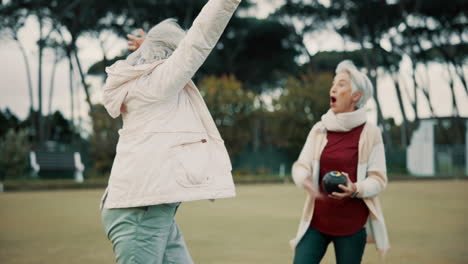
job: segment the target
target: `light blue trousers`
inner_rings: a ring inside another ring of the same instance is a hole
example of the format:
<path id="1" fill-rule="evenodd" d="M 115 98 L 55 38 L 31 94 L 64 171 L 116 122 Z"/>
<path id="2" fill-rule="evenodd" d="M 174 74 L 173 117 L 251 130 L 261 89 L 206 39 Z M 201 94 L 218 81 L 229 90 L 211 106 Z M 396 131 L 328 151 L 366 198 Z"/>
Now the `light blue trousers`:
<path id="1" fill-rule="evenodd" d="M 117 264 L 193 264 L 192 259 L 187 249 L 186 245 L 177 225 L 174 220 L 175 214 L 180 203 L 174 203 L 143 207 L 115 209 L 103 209 L 101 212 L 102 222 L 108 237 L 112 244 Z"/>

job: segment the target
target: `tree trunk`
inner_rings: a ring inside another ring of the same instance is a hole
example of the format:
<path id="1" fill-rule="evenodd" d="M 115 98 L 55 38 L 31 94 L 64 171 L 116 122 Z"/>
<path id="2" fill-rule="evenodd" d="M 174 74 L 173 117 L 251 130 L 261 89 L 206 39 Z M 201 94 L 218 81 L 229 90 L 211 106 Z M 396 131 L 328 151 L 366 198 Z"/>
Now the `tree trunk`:
<path id="1" fill-rule="evenodd" d="M 86 83 L 85 76 L 82 69 L 79 58 L 78 58 L 76 46 L 75 45 L 73 41 L 72 44 L 73 42 L 71 53 L 73 53 L 73 55 L 79 71 L 81 82 L 83 86 L 85 92 L 86 100 L 88 104 L 90 109 L 90 113 L 93 114 L 94 111 L 93 106 L 91 100 L 89 91 L 88 86 Z"/>
<path id="2" fill-rule="evenodd" d="M 452 116 L 457 117 L 459 117 L 459 109 L 456 98 L 454 86 L 454 77 L 451 71 L 449 62 L 446 62 L 448 74 L 449 76 L 449 85 L 452 97 Z"/>
<path id="3" fill-rule="evenodd" d="M 374 91 L 373 95 L 377 106 L 378 116 L 378 124 L 381 124 L 383 121 L 383 117 L 380 105 L 378 98 L 377 83 L 377 68 L 374 62 L 372 64 L 366 50 L 361 30 L 355 22 L 353 17 L 350 14 L 348 10 L 346 10 L 347 16 L 352 28 L 353 32 L 358 40 L 361 47 L 360 52 L 361 50 L 361 56 L 368 71 L 368 74 L 372 83 L 374 87 Z"/>
<path id="4" fill-rule="evenodd" d="M 409 127 L 405 109 L 404 110 L 404 105 L 402 97 L 401 89 L 397 75 L 399 73 L 395 73 L 397 72 L 391 70 L 390 74 L 394 83 L 395 88 L 399 105 L 403 120 L 402 127 L 403 125 L 402 132 L 402 137 L 401 139 L 402 147 L 405 148 L 408 146 L 408 139 L 410 135 Z"/>
<path id="5" fill-rule="evenodd" d="M 435 117 L 436 115 L 431 99 L 430 92 L 429 93 L 430 81 L 428 75 L 428 70 L 426 70 L 427 79 L 426 88 L 424 88 L 424 83 L 422 88 L 421 86 L 421 90 L 423 94 L 427 101 L 431 115 L 431 117 Z M 423 64 L 426 69 L 429 67 L 427 65 L 424 61 Z"/>
<path id="6" fill-rule="evenodd" d="M 74 121 L 75 114 L 74 113 L 74 92 L 73 73 L 73 61 L 71 55 L 69 57 L 69 83 L 70 93 L 70 97 L 71 109 L 70 107 L 71 113 L 71 119 L 70 117 L 72 127 L 74 127 L 75 122 Z"/>
<path id="7" fill-rule="evenodd" d="M 31 122 L 30 127 L 31 131 L 35 131 L 36 134 L 38 130 L 38 129 L 35 125 L 32 114 L 34 110 L 33 88 L 32 83 L 31 72 L 30 68 L 29 59 L 27 55 L 27 53 L 23 45 L 20 41 L 16 35 L 15 35 L 14 39 L 17 43 L 23 57 L 24 62 L 26 70 L 26 74 L 28 86 L 29 98 L 29 111 L 28 111 L 31 116 Z"/>
<path id="8" fill-rule="evenodd" d="M 385 52 L 381 52 L 380 56 L 383 58 L 384 63 L 388 69 L 394 84 L 396 92 L 400 110 L 402 115 L 403 121 L 402 125 L 401 142 L 402 146 L 405 150 L 408 145 L 411 135 L 411 131 L 409 127 L 409 124 L 402 96 L 402 88 L 399 82 L 399 71 L 398 69 L 399 65 L 392 64 L 389 58 Z M 417 119 L 417 98 L 416 85 L 414 88 L 415 93 L 414 94 L 414 101 L 413 108 L 414 106 L 415 119 Z M 391 44 L 392 48 L 392 52 L 399 53 L 396 50 L 396 44 L 390 36 L 389 40 Z M 410 97 L 408 92 L 407 96 L 410 102 Z"/>
<path id="9" fill-rule="evenodd" d="M 374 60 L 372 63 L 367 53 L 365 48 L 363 36 L 361 31 L 357 24 L 356 24 L 354 19 L 351 15 L 349 11 L 345 9 L 345 11 L 354 34 L 359 41 L 361 48 L 361 55 L 363 59 L 365 65 L 368 71 L 368 76 L 372 83 L 374 88 L 373 96 L 376 104 L 377 110 L 377 121 L 378 125 L 381 125 L 385 142 L 388 149 L 392 149 L 392 142 L 390 134 L 385 124 L 385 122 L 378 97 L 377 80 L 377 66 Z"/>
<path id="10" fill-rule="evenodd" d="M 454 68 L 455 75 L 458 76 L 464 87 L 465 92 L 468 94 L 468 89 L 465 77 L 464 76 L 462 65 L 459 68 L 459 65 L 454 57 L 449 54 L 442 46 L 441 42 L 439 39 L 439 44 L 437 48 L 438 51 L 440 51 L 448 66 L 448 69 L 450 66 L 448 65 L 452 64 Z M 450 68 L 449 71 L 450 76 L 452 76 L 452 74 L 450 74 Z M 455 78 L 451 77 L 451 81 Z"/>
<path id="11" fill-rule="evenodd" d="M 43 31 L 43 22 L 42 17 L 38 16 L 39 24 L 39 29 L 38 52 L 38 119 L 39 123 L 38 136 L 38 141 L 40 144 L 43 143 L 44 139 L 44 121 L 42 107 L 42 65 L 44 44 Z"/>
<path id="12" fill-rule="evenodd" d="M 417 66 L 416 61 L 412 59 L 412 78 L 414 90 L 414 99 L 413 103 L 412 103 L 415 116 L 415 121 L 417 125 L 419 123 L 418 106 L 418 87 L 419 87 L 417 82 L 416 75 Z"/>
<path id="13" fill-rule="evenodd" d="M 468 94 L 468 88 L 467 81 L 464 74 L 463 69 L 463 64 L 459 64 L 454 62 L 455 71 L 457 75 L 462 83 L 465 89 L 466 94 Z"/>
<path id="14" fill-rule="evenodd" d="M 74 90 L 73 65 L 73 61 L 71 55 L 71 53 L 68 58 L 69 58 L 69 79 L 70 97 L 70 101 L 71 105 L 70 106 L 71 114 L 70 123 L 71 121 L 72 133 L 71 141 L 72 145 L 74 143 L 75 125 L 75 119 L 74 121 L 75 116 L 74 109 L 75 109 L 74 104 Z"/>
<path id="15" fill-rule="evenodd" d="M 52 70 L 50 84 L 49 96 L 48 105 L 48 115 L 51 115 L 52 113 L 52 105 L 55 83 L 55 78 L 57 66 L 59 61 L 58 55 L 59 54 L 55 53 L 54 64 Z"/>
<path id="16" fill-rule="evenodd" d="M 430 84 L 429 71 L 429 67 L 427 62 L 428 60 L 424 53 L 422 53 L 422 61 L 423 65 L 426 69 L 425 74 L 426 72 L 426 77 L 425 79 L 427 80 L 426 85 L 426 89 L 422 88 L 421 89 L 421 90 L 426 98 L 428 103 L 430 112 L 431 112 L 431 116 L 435 117 L 436 115 L 431 99 L 429 91 Z M 418 47 L 418 49 L 422 51 L 423 50 L 420 42 L 416 41 L 415 43 Z M 415 64 L 416 59 L 412 59 Z"/>
<path id="17" fill-rule="evenodd" d="M 18 38 L 15 37 L 15 40 L 18 44 L 18 46 L 22 54 L 25 65 L 26 70 L 26 74 L 28 86 L 29 95 L 30 107 L 28 108 L 33 109 L 34 109 L 33 90 L 31 76 L 29 61 L 29 59 L 27 55 L 27 53 L 23 45 Z"/>
<path id="18" fill-rule="evenodd" d="M 55 52 L 54 64 L 52 70 L 50 82 L 49 96 L 48 105 L 47 124 L 46 135 L 45 139 L 51 139 L 52 121 L 52 103 L 54 91 L 55 77 L 56 73 L 57 65 L 59 61 L 57 52 Z"/>

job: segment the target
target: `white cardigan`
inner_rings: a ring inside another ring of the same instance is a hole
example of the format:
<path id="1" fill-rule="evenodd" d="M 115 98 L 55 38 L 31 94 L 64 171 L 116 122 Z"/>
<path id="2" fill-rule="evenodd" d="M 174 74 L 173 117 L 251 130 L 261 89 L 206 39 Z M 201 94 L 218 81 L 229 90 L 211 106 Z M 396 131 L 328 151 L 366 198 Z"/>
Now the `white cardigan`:
<path id="1" fill-rule="evenodd" d="M 123 127 L 119 132 L 120 136 L 108 186 L 100 204 L 106 208 L 124 208 L 195 200 L 224 198 L 236 196 L 231 173 L 231 163 L 222 139 L 203 99 L 191 79 L 215 46 L 225 27 L 239 4 L 241 0 L 210 0 L 201 11 L 185 37 L 171 56 L 166 60 L 153 63 L 134 66 L 128 64 L 124 61 L 119 61 L 106 69 L 108 76 L 104 90 L 103 103 L 110 115 L 115 118 L 119 116 L 121 104 L 126 103 L 128 113 L 122 114 Z"/>
<path id="2" fill-rule="evenodd" d="M 380 130 L 372 124 L 366 123 L 359 139 L 357 179 L 356 186 L 359 193 L 358 198 L 362 199 L 369 209 L 370 214 L 365 227 L 368 235 L 367 242 L 375 242 L 378 251 L 384 255 L 389 250 L 390 246 L 387 230 L 380 202 L 377 196 L 386 188 L 387 180 L 384 147 Z M 327 131 L 322 121 L 318 122 L 311 130 L 308 136 L 305 144 L 298 159 L 294 164 L 292 170 L 292 174 L 294 181 L 299 187 L 303 187 L 303 183 L 307 178 L 311 179 L 315 189 L 319 190 L 320 157 L 327 143 Z M 307 194 L 302 215 L 296 237 L 290 241 L 290 245 L 294 249 L 305 234 L 313 217 L 315 200 Z"/>

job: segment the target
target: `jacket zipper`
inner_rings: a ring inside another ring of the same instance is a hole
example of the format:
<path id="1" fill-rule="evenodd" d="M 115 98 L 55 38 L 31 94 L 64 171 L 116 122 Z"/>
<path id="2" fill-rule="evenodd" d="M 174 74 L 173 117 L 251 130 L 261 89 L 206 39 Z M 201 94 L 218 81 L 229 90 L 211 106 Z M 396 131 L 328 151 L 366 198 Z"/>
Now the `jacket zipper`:
<path id="1" fill-rule="evenodd" d="M 194 142 L 191 142 L 180 144 L 180 146 L 184 146 L 198 143 L 207 143 L 207 140 L 206 139 L 202 139 Z"/>

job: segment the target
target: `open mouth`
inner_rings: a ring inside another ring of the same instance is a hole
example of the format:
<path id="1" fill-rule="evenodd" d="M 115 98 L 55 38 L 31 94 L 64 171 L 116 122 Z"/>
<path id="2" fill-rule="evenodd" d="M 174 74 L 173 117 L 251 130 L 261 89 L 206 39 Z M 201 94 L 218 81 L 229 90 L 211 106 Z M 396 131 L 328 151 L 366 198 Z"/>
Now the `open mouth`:
<path id="1" fill-rule="evenodd" d="M 336 103 L 336 99 L 337 101 L 336 97 L 332 96 L 330 98 L 330 102 L 332 103 Z"/>

